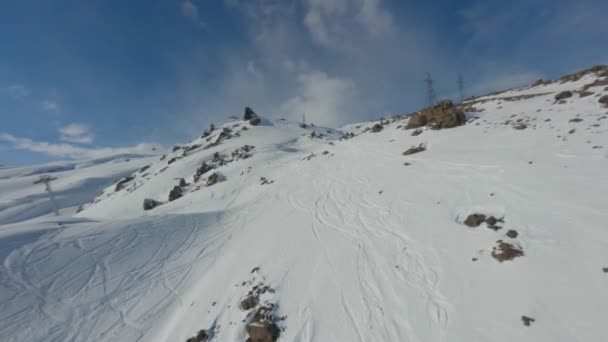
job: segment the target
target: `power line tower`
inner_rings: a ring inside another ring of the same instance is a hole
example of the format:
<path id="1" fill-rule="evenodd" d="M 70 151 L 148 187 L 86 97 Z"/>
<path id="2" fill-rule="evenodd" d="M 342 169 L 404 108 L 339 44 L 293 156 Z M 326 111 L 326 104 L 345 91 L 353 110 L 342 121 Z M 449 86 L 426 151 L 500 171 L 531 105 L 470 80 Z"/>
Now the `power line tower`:
<path id="1" fill-rule="evenodd" d="M 434 82 L 429 72 L 427 72 L 426 75 L 425 81 L 427 88 L 427 98 L 428 106 L 430 107 L 434 105 L 436 101 L 436 97 L 434 89 Z"/>
<path id="2" fill-rule="evenodd" d="M 48 194 L 53 207 L 55 216 L 59 216 L 59 212 L 58 207 L 53 194 L 50 184 L 50 182 L 57 179 L 57 178 L 46 175 L 42 176 L 36 181 L 32 184 L 39 184 L 43 183 L 45 184 L 45 188 Z"/>
<path id="3" fill-rule="evenodd" d="M 464 90 L 464 82 L 463 78 L 461 74 L 459 74 L 458 77 L 457 81 L 458 87 L 459 92 L 460 102 L 463 102 L 465 97 Z"/>

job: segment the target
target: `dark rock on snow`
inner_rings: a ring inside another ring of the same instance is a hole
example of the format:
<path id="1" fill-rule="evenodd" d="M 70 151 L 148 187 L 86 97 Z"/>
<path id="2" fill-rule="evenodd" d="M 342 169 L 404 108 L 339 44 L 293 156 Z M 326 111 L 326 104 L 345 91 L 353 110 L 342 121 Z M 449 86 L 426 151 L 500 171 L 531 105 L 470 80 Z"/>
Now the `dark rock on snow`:
<path id="1" fill-rule="evenodd" d="M 244 116 L 243 115 L 243 120 L 247 121 L 256 118 L 258 118 L 258 115 L 249 107 L 245 107 Z"/>
<path id="2" fill-rule="evenodd" d="M 417 146 L 413 146 L 407 150 L 402 153 L 404 155 L 409 155 L 422 152 L 426 150 L 426 146 L 424 144 L 420 144 Z"/>
<path id="3" fill-rule="evenodd" d="M 219 174 L 217 173 L 212 173 L 207 179 L 206 184 L 207 186 L 211 186 L 219 182 Z"/>
<path id="4" fill-rule="evenodd" d="M 206 331 L 204 330 L 200 330 L 195 337 L 192 337 L 186 340 L 186 342 L 207 342 L 209 338 L 209 337 Z"/>
<path id="5" fill-rule="evenodd" d="M 376 124 L 372 126 L 371 130 L 373 133 L 377 133 L 383 130 L 383 125 L 379 123 L 376 123 Z"/>
<path id="6" fill-rule="evenodd" d="M 572 97 L 573 95 L 574 94 L 570 91 L 563 91 L 555 95 L 555 100 L 558 101 L 568 98 Z"/>
<path id="7" fill-rule="evenodd" d="M 168 199 L 170 202 L 180 198 L 184 195 L 180 186 L 175 186 L 170 192 L 168 198 Z"/>
<path id="8" fill-rule="evenodd" d="M 509 243 L 504 242 L 501 240 L 497 241 L 497 246 L 493 247 L 493 250 L 491 254 L 496 260 L 500 262 L 509 261 L 519 257 L 523 256 L 524 254 L 522 249 Z"/>
<path id="9" fill-rule="evenodd" d="M 475 213 L 468 216 L 463 223 L 468 226 L 471 227 L 477 227 L 482 224 L 486 220 L 486 216 L 482 214 L 479 214 Z"/>
<path id="10" fill-rule="evenodd" d="M 160 205 L 161 205 L 161 203 L 157 201 L 152 199 L 146 198 L 143 203 L 143 209 L 147 211 L 155 208 Z"/>
<path id="11" fill-rule="evenodd" d="M 517 238 L 518 234 L 519 233 L 515 230 L 511 230 L 507 231 L 506 235 L 511 238 Z"/>
<path id="12" fill-rule="evenodd" d="M 133 180 L 134 178 L 133 176 L 129 176 L 122 179 L 117 183 L 115 187 L 115 191 L 119 191 L 125 188 L 127 183 Z"/>
<path id="13" fill-rule="evenodd" d="M 535 319 L 527 316 L 521 316 L 522 321 L 524 325 L 529 327 L 531 324 L 531 323 L 535 322 Z"/>
<path id="14" fill-rule="evenodd" d="M 445 100 L 434 106 L 425 109 L 410 116 L 406 129 L 410 129 L 422 127 L 428 125 L 436 129 L 451 128 L 465 124 L 466 120 L 465 114 L 459 107 L 454 105 L 451 100 Z"/>
<path id="15" fill-rule="evenodd" d="M 255 294 L 249 293 L 242 301 L 241 299 L 240 305 L 241 309 L 246 311 L 251 309 L 255 307 L 256 305 L 256 299 L 254 295 Z"/>

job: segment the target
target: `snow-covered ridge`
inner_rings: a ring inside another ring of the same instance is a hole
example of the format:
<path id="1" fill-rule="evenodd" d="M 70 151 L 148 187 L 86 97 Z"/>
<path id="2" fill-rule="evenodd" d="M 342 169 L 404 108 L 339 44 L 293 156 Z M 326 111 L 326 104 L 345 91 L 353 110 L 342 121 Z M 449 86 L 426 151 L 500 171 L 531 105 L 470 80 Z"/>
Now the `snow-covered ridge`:
<path id="1" fill-rule="evenodd" d="M 58 219 L 43 218 L 0 225 L 0 341 L 187 341 L 243 341 L 254 335 L 265 341 L 608 341 L 603 322 L 608 313 L 608 245 L 606 194 L 608 190 L 608 108 L 605 103 L 607 75 L 599 68 L 574 76 L 472 99 L 461 105 L 468 110 L 465 125 L 447 129 L 408 128 L 408 116 L 348 125 L 338 130 L 280 120 L 236 120 L 216 128 L 189 142 L 125 171 L 77 214 L 65 213 Z M 21 185 L 16 177 L 0 180 L 5 188 Z M 91 172 L 87 168 L 62 171 L 80 175 Z M 145 211 L 144 201 L 154 204 Z"/>

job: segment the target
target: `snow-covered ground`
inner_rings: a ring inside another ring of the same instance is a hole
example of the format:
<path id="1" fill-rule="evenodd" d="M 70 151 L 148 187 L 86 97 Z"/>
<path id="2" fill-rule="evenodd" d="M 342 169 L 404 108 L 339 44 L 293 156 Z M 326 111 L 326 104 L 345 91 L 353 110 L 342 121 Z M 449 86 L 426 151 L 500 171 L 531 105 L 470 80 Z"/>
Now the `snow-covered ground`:
<path id="1" fill-rule="evenodd" d="M 608 92 L 605 85 L 587 88 L 593 94 L 582 97 L 576 92 L 561 104 L 553 97 L 563 90 L 576 91 L 599 78 L 593 73 L 576 81 L 546 84 L 473 99 L 465 105 L 471 108 L 467 125 L 449 129 L 424 131 L 416 137 L 403 128 L 408 118 L 392 120 L 379 132 L 364 131 L 375 123 L 352 124 L 338 130 L 300 125 L 283 120 L 264 120 L 259 127 L 243 121 L 231 122 L 160 157 L 98 163 L 84 167 L 65 167 L 55 184 L 66 207 L 74 208 L 88 201 L 80 213 L 65 209 L 59 218 L 50 216 L 42 186 L 29 186 L 45 169 L 0 169 L 0 259 L 0 341 L 183 341 L 205 328 L 213 341 L 244 341 L 253 310 L 242 310 L 239 302 L 260 282 L 272 289 L 257 299 L 273 303 L 282 341 L 607 341 L 608 333 L 604 322 L 608 316 L 608 189 L 608 109 L 597 101 Z M 484 223 L 473 229 L 463 223 L 473 212 L 504 219 L 497 231 Z M 511 244 L 524 255 L 501 263 L 493 256 L 501 242 Z M 404 157 L 403 151 L 422 142 L 428 150 Z M 121 185 L 97 182 L 111 177 L 124 180 Z M 145 199 L 154 200 L 156 209 L 143 210 Z M 182 196 L 169 202 L 169 193 L 177 187 Z M 212 170 L 196 175 L 203 162 Z M 345 132 L 356 132 L 351 139 L 338 139 Z M 535 319 L 525 326 L 522 317 Z"/>

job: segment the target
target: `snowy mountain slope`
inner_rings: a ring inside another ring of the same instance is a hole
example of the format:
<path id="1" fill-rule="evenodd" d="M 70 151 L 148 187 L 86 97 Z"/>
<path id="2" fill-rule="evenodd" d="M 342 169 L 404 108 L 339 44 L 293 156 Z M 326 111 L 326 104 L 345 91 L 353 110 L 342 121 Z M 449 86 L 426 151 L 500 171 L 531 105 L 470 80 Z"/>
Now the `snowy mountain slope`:
<path id="1" fill-rule="evenodd" d="M 62 213 L 68 215 L 73 214 L 79 205 L 91 200 L 98 195 L 101 189 L 118 179 L 133 172 L 150 162 L 150 157 L 144 157 L 137 155 L 120 155 L 92 160 L 75 162 L 68 161 L 28 167 L 8 167 L 0 170 L 0 225 L 18 222 L 53 213 L 53 206 L 49 200 L 43 184 L 33 184 L 43 175 L 48 175 L 57 179 L 50 184 L 55 194 L 57 204 Z"/>
<path id="2" fill-rule="evenodd" d="M 586 85 L 606 79 L 601 70 L 588 71 L 581 76 L 472 99 L 464 104 L 470 111 L 467 125 L 441 130 L 422 129 L 418 136 L 403 128 L 408 118 L 385 120 L 378 130 L 368 130 L 378 122 L 353 124 L 336 131 L 277 120 L 253 126 L 245 121 L 231 122 L 179 148 L 131 175 L 119 187 L 114 183 L 75 217 L 45 219 L 0 226 L 0 341 L 183 341 L 205 328 L 210 341 L 244 341 L 255 312 L 266 303 L 272 303 L 273 320 L 281 330 L 279 341 L 605 341 L 608 337 L 603 321 L 608 315 L 608 242 L 606 193 L 608 189 L 608 109 L 599 100 L 608 93 L 604 86 L 586 87 L 593 95 L 580 96 Z M 423 143 L 427 150 L 403 156 L 405 150 Z M 487 221 L 473 227 L 471 214 L 484 214 Z M 554 97 L 566 89 L 573 93 L 561 103 Z M 147 211 L 142 207 L 146 198 L 159 206 Z M 181 197 L 169 202 L 169 193 L 177 187 Z M 346 132 L 355 132 L 355 137 L 339 139 Z"/>

